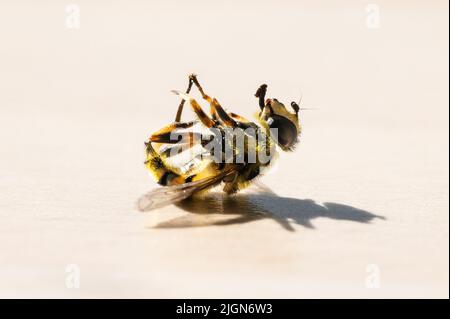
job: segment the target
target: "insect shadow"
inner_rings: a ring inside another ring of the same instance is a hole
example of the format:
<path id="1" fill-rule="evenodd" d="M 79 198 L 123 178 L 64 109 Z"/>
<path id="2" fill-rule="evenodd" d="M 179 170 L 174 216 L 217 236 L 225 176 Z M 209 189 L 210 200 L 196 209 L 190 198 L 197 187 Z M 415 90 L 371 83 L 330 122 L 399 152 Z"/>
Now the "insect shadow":
<path id="1" fill-rule="evenodd" d="M 375 219 L 386 219 L 382 216 L 379 216 L 364 210 L 350 206 L 341 204 L 328 202 L 320 204 L 310 199 L 299 199 L 279 196 L 272 192 L 267 191 L 263 193 L 241 193 L 234 196 L 228 196 L 217 193 L 210 193 L 201 198 L 190 198 L 175 204 L 180 208 L 190 213 L 158 224 L 153 228 L 179 228 L 209 226 L 220 226 L 246 223 L 263 219 L 271 219 L 278 223 L 287 231 L 296 231 L 292 224 L 296 224 L 313 229 L 315 228 L 311 221 L 316 218 L 326 218 L 363 223 L 369 223 Z"/>

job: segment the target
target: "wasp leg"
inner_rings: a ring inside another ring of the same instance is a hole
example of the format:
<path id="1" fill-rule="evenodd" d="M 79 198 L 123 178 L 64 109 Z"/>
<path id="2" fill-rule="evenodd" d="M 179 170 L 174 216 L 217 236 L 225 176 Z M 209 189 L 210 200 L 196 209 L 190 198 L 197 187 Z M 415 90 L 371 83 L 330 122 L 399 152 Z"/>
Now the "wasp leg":
<path id="1" fill-rule="evenodd" d="M 152 134 L 149 139 L 150 142 L 170 144 L 188 144 L 188 147 L 192 147 L 196 141 L 201 140 L 201 135 L 190 132 L 176 132 L 177 129 L 182 128 L 187 128 L 191 127 L 195 124 L 195 120 L 190 122 L 186 122 L 174 123 L 170 124 L 158 131 Z"/>
<path id="2" fill-rule="evenodd" d="M 256 96 L 259 100 L 259 105 L 261 110 L 263 110 L 265 106 L 265 97 L 267 90 L 267 86 L 266 84 L 262 84 L 258 89 L 255 94 L 255 98 Z"/>
<path id="3" fill-rule="evenodd" d="M 232 194 L 249 186 L 252 180 L 256 178 L 260 173 L 260 169 L 258 165 L 248 165 L 245 169 L 234 175 L 232 175 L 223 180 L 225 183 L 224 189 L 222 190 L 228 194 Z"/>
<path id="4" fill-rule="evenodd" d="M 168 133 L 164 133 L 159 135 L 153 135 L 149 138 L 150 142 L 158 143 L 173 144 L 186 144 L 190 147 L 200 142 L 202 137 L 201 133 L 187 132 L 181 132 L 177 133 L 169 132 Z"/>
<path id="5" fill-rule="evenodd" d="M 221 106 L 217 100 L 217 99 L 211 97 L 205 93 L 197 78 L 195 74 L 191 74 L 189 78 L 197 88 L 201 94 L 203 99 L 207 101 L 210 105 L 210 109 L 211 117 L 214 120 L 220 119 L 225 125 L 232 127 L 236 127 L 238 125 L 237 124 L 230 116 Z"/>
<path id="6" fill-rule="evenodd" d="M 185 92 L 185 94 L 189 94 L 193 85 L 194 83 L 200 92 L 203 98 L 209 101 L 210 100 L 209 96 L 206 95 L 203 90 L 197 79 L 196 75 L 192 73 L 193 74 L 189 74 L 188 79 L 188 86 Z M 182 99 L 179 105 L 175 119 L 175 122 L 180 122 L 183 109 L 185 103 L 185 99 Z"/>
<path id="7" fill-rule="evenodd" d="M 251 122 L 247 119 L 235 113 L 231 112 L 229 112 L 228 115 L 234 119 L 240 122 L 245 123 L 249 123 Z"/>
<path id="8" fill-rule="evenodd" d="M 189 101 L 194 112 L 202 123 L 204 125 L 209 128 L 213 127 L 215 125 L 215 121 L 212 120 L 202 109 L 198 102 L 193 98 L 188 95 L 178 91 L 172 91 L 172 92 L 178 95 L 183 99 Z"/>
<path id="9" fill-rule="evenodd" d="M 203 99 L 207 101 L 210 105 L 210 111 L 212 119 L 216 120 L 216 119 L 220 118 L 225 125 L 234 127 L 237 125 L 236 124 L 230 116 L 221 106 L 217 100 L 218 99 L 212 98 L 206 94 L 198 81 L 196 75 L 192 74 L 191 73 L 190 78 L 201 94 Z"/>
<path id="10" fill-rule="evenodd" d="M 210 105 L 210 111 L 212 119 L 215 120 L 220 119 L 223 124 L 227 126 L 234 127 L 238 126 L 237 125 L 237 124 L 232 118 L 222 107 L 217 100 L 218 99 L 212 98 L 206 94 L 198 81 L 196 75 L 192 74 L 190 77 L 190 79 L 197 88 L 201 94 L 203 99 L 207 101 Z"/>
<path id="11" fill-rule="evenodd" d="M 236 121 L 226 112 L 215 98 L 214 98 L 211 103 L 211 112 L 216 115 L 217 118 L 226 126 L 233 127 L 237 127 L 238 125 Z"/>
<path id="12" fill-rule="evenodd" d="M 193 85 L 194 83 L 201 94 L 203 98 L 209 102 L 211 100 L 207 94 L 206 95 L 198 80 L 196 75 L 194 74 L 190 74 L 189 76 L 189 80 L 193 82 Z"/>
<path id="13" fill-rule="evenodd" d="M 232 194 L 236 193 L 238 190 L 238 185 L 237 181 L 238 181 L 239 174 L 237 172 L 232 175 L 229 176 L 225 179 L 224 180 L 225 184 L 223 190 L 223 191 L 229 195 Z"/>
<path id="14" fill-rule="evenodd" d="M 172 132 L 173 131 L 177 129 L 184 129 L 189 128 L 195 125 L 196 123 L 195 121 L 192 121 L 188 122 L 176 122 L 168 125 L 164 127 L 156 132 L 152 134 L 152 136 L 159 135 Z"/>
<path id="15" fill-rule="evenodd" d="M 203 99 L 207 101 L 210 105 L 210 111 L 211 117 L 213 120 L 217 120 L 217 115 L 212 105 L 213 105 L 213 100 L 210 96 L 205 93 L 197 78 L 195 74 L 191 74 L 189 78 L 197 88 L 201 94 Z"/>
<path id="16" fill-rule="evenodd" d="M 177 114 L 176 112 L 175 122 L 179 122 L 181 121 L 181 117 L 183 109 L 185 102 L 185 101 L 186 100 L 182 99 L 178 107 Z M 190 75 L 189 77 L 189 81 L 188 86 L 185 92 L 187 94 L 189 94 L 192 87 L 193 81 L 191 77 L 194 75 Z"/>

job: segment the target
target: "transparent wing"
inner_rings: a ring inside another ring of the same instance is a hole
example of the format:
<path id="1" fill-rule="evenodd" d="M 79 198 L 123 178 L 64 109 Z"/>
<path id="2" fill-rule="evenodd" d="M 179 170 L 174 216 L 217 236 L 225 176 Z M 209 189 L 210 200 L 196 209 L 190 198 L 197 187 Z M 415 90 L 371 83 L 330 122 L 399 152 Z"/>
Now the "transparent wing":
<path id="1" fill-rule="evenodd" d="M 206 188 L 219 184 L 223 178 L 233 173 L 235 170 L 228 170 L 216 175 L 193 182 L 177 185 L 157 188 L 143 195 L 138 199 L 137 204 L 138 210 L 145 212 L 157 209 L 180 201 L 189 197 L 195 193 Z"/>

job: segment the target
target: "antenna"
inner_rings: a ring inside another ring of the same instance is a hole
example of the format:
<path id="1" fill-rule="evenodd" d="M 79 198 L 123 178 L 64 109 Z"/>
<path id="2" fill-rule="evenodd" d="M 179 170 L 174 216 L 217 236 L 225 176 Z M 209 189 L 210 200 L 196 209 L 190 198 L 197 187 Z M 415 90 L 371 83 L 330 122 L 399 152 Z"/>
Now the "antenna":
<path id="1" fill-rule="evenodd" d="M 298 102 L 297 105 L 300 106 L 303 98 L 303 93 L 301 89 L 299 89 L 300 97 Z M 318 110 L 318 108 L 310 108 L 306 107 L 308 108 L 299 107 L 298 110 Z"/>
<path id="2" fill-rule="evenodd" d="M 297 104 L 300 106 L 303 98 L 303 93 L 301 89 L 299 89 L 300 93 L 300 97 L 299 100 Z M 302 109 L 301 107 L 300 109 Z"/>

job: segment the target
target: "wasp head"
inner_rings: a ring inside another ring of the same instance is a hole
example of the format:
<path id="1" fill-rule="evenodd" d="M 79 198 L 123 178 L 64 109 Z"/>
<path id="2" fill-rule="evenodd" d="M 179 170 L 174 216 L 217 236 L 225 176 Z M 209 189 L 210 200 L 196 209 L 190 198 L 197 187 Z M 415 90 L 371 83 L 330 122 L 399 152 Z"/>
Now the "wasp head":
<path id="1" fill-rule="evenodd" d="M 260 119 L 270 130 L 270 136 L 283 150 L 288 151 L 293 149 L 298 141 L 298 137 L 301 132 L 301 128 L 298 115 L 300 109 L 297 103 L 293 102 L 290 104 L 294 112 L 291 112 L 287 110 L 283 103 L 279 102 L 276 98 L 265 99 L 265 94 L 267 86 L 263 84 L 254 95 L 259 98 L 259 105 L 261 110 L 259 114 Z"/>

